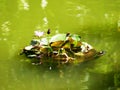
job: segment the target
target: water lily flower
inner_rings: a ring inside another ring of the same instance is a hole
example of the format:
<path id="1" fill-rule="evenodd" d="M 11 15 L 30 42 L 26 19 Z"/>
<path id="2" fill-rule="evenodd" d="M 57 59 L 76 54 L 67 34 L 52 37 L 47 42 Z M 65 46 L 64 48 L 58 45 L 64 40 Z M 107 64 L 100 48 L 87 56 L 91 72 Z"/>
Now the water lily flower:
<path id="1" fill-rule="evenodd" d="M 34 31 L 35 36 L 36 36 L 40 37 L 44 35 L 44 32 L 38 31 Z"/>

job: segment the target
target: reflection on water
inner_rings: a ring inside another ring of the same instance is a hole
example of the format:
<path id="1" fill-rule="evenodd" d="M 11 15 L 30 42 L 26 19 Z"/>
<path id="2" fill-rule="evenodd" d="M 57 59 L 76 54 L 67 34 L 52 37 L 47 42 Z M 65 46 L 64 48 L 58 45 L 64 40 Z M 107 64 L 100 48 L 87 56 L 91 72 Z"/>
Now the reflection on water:
<path id="1" fill-rule="evenodd" d="M 19 0 L 19 8 L 18 6 L 19 10 L 27 10 L 25 11 L 29 10 L 29 4 L 25 1 L 27 0 Z"/>
<path id="2" fill-rule="evenodd" d="M 0 58 L 0 86 L 0 90 L 22 90 L 20 89 L 27 90 L 25 89 L 34 90 L 79 90 L 119 90 L 120 84 L 119 80 L 120 78 L 119 68 L 120 64 L 119 58 L 120 54 L 119 52 L 120 40 L 120 31 L 119 27 L 120 15 L 119 11 L 120 5 L 120 0 L 109 1 L 111 0 L 91 0 L 93 1 L 88 0 L 84 1 L 84 0 L 55 0 L 13 0 L 12 2 L 7 0 L 0 0 L 0 51 L 1 49 Z M 68 32 L 80 34 L 82 38 L 82 41 L 85 41 L 89 43 L 97 49 L 101 51 L 101 49 L 106 51 L 106 55 L 96 60 L 79 64 L 80 65 L 66 65 L 59 69 L 53 67 L 49 67 L 52 65 L 48 65 L 48 67 L 42 66 L 31 65 L 30 61 L 24 57 L 19 56 L 19 52 L 24 46 L 28 45 L 30 40 L 32 39 L 33 33 L 36 30 L 40 30 L 47 31 L 49 27 L 52 31 L 51 34 L 58 33 L 64 33 Z"/>
<path id="3" fill-rule="evenodd" d="M 46 7 L 48 3 L 47 0 L 42 0 L 41 2 L 41 6 L 44 10 L 45 8 Z"/>
<path id="4" fill-rule="evenodd" d="M 8 36 L 9 36 L 10 28 L 9 29 L 10 22 L 9 21 L 5 21 L 1 26 L 1 30 L 2 32 L 1 33 L 3 37 L 2 36 L 1 40 L 6 41 Z"/>
<path id="5" fill-rule="evenodd" d="M 67 2 L 67 9 L 68 13 L 67 11 L 68 15 L 70 15 L 71 16 L 81 18 L 79 17 L 83 18 L 83 16 L 87 15 L 89 11 L 89 8 L 86 6 L 81 4 L 81 3 Z"/>

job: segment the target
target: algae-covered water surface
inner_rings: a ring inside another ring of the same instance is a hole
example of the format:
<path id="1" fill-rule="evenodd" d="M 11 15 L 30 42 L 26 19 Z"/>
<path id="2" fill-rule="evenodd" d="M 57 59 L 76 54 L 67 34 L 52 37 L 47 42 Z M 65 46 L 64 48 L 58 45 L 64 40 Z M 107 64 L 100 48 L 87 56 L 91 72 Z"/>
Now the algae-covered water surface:
<path id="1" fill-rule="evenodd" d="M 120 1 L 116 0 L 112 1 L 113 0 L 14 0 L 10 1 L 6 0 L 0 0 L 0 90 L 27 90 L 25 89 L 34 90 L 120 90 L 120 60 L 119 62 L 120 51 L 119 46 L 120 48 L 120 10 L 119 12 L 120 5 Z M 54 67 L 52 63 L 45 63 L 48 65 L 36 65 L 31 63 L 31 59 L 25 57 L 20 55 L 21 50 L 30 43 L 31 39 L 33 39 L 33 35 L 34 31 L 38 30 L 46 32 L 50 28 L 51 32 L 51 36 L 57 33 L 71 33 L 79 35 L 82 37 L 81 40 L 89 43 L 98 50 L 103 50 L 107 53 L 101 57 L 95 60 L 91 60 L 87 62 L 79 63 L 75 63 L 71 65 L 64 65 L 58 68 Z"/>

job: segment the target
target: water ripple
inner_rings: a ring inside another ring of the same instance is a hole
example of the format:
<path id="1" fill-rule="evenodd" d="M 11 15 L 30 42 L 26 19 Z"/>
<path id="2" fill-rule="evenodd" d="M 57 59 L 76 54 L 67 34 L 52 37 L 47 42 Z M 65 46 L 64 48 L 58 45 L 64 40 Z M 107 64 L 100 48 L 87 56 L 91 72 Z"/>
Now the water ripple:
<path id="1" fill-rule="evenodd" d="M 20 0 L 19 4 L 19 8 L 20 10 L 24 10 L 28 11 L 29 9 L 29 5 L 27 1 L 25 0 Z"/>
<path id="2" fill-rule="evenodd" d="M 41 3 L 42 10 L 43 9 L 45 9 L 48 3 L 47 0 L 42 0 Z"/>
<path id="3" fill-rule="evenodd" d="M 85 5 L 71 2 L 67 2 L 67 11 L 69 16 L 80 17 L 86 15 L 89 11 L 89 10 Z"/>

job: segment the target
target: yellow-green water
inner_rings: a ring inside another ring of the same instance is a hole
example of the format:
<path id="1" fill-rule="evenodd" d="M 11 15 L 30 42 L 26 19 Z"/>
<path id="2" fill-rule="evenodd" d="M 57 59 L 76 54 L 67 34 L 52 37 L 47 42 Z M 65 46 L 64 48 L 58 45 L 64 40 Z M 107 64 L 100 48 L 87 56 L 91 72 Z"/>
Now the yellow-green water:
<path id="1" fill-rule="evenodd" d="M 120 53 L 120 13 L 119 9 L 120 7 L 120 0 L 0 0 L 0 90 L 58 90 L 119 90 L 120 82 L 120 78 L 119 69 L 120 63 L 119 59 Z M 27 62 L 25 57 L 19 55 L 20 50 L 25 46 L 29 44 L 29 42 L 32 38 L 34 31 L 39 29 L 45 31 L 47 31 L 48 28 L 50 28 L 53 34 L 57 32 L 62 33 L 70 32 L 80 34 L 82 38 L 82 40 L 87 42 L 94 46 L 98 50 L 105 50 L 106 54 L 102 57 L 98 59 L 93 61 L 87 62 L 77 65 L 65 66 L 60 70 L 52 68 L 52 70 L 49 69 L 49 67 L 46 67 L 31 65 L 31 63 Z"/>

